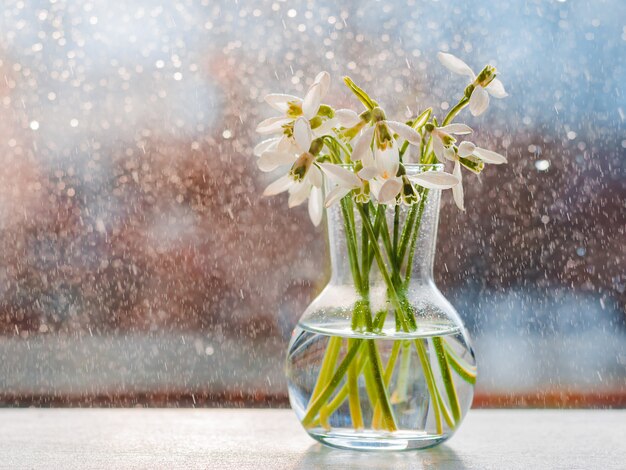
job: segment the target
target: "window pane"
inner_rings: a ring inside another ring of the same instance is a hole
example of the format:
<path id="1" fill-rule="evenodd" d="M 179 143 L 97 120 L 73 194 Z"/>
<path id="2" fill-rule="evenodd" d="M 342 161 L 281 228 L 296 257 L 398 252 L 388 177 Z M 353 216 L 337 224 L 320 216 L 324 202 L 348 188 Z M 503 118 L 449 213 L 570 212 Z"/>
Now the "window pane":
<path id="1" fill-rule="evenodd" d="M 440 67 L 435 52 L 448 49 L 477 69 L 487 62 L 497 66 L 510 97 L 493 101 L 489 113 L 479 118 L 464 116 L 476 132 L 476 142 L 508 154 L 509 164 L 466 180 L 466 213 L 459 213 L 448 196 L 443 201 L 436 266 L 438 284 L 459 310 L 474 338 L 481 373 L 476 404 L 626 403 L 626 340 L 624 259 L 624 92 L 626 72 L 621 58 L 626 37 L 618 0 L 585 3 L 552 1 L 460 3 L 409 1 L 284 2 L 258 1 L 105 2 L 97 1 L 6 2 L 0 17 L 0 208 L 2 260 L 0 266 L 0 393 L 3 403 L 152 402 L 243 401 L 249 403 L 286 402 L 282 366 L 290 332 L 305 306 L 323 286 L 328 273 L 323 229 L 310 226 L 305 208 L 287 210 L 284 198 L 263 198 L 260 193 L 273 176 L 258 172 L 252 152 L 256 122 L 271 115 L 261 98 L 268 92 L 302 93 L 321 68 L 335 78 L 329 101 L 358 109 L 358 103 L 338 84 L 345 73 L 375 95 L 390 113 L 409 118 L 430 105 L 440 116 L 461 96 L 466 82 Z"/>

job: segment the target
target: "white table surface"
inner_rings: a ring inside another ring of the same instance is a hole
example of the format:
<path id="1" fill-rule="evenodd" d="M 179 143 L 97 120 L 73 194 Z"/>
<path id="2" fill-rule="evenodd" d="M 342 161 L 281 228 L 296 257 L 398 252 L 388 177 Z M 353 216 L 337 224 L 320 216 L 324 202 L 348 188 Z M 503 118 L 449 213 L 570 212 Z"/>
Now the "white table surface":
<path id="1" fill-rule="evenodd" d="M 41 468 L 51 469 L 124 468 L 169 469 L 178 468 L 233 469 L 382 469 L 567 469 L 626 469 L 626 410 L 599 411 L 587 410 L 472 410 L 455 436 L 444 445 L 423 451 L 383 453 L 339 451 L 322 447 L 306 435 L 290 410 L 232 409 L 0 409 L 0 469 Z"/>

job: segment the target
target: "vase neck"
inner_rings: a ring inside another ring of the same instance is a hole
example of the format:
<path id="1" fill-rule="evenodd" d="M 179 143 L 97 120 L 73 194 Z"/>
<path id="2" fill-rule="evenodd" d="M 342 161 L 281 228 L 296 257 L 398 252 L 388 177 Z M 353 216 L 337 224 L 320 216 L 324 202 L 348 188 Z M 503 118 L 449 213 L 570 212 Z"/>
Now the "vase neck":
<path id="1" fill-rule="evenodd" d="M 377 244 L 386 268 L 391 276 L 393 268 L 388 255 L 388 246 L 396 256 L 403 255 L 397 279 L 406 279 L 408 268 L 411 282 L 426 283 L 432 280 L 433 268 L 441 191 L 429 189 L 423 197 L 423 202 L 410 206 L 401 205 L 396 208 L 392 206 L 384 209 L 385 221 L 379 216 L 379 236 Z M 371 270 L 363 276 L 363 261 L 364 257 L 363 240 L 367 233 L 363 226 L 362 215 L 353 202 L 345 207 L 338 203 L 327 210 L 327 227 L 331 264 L 331 283 L 337 285 L 354 284 L 353 266 L 351 265 L 346 226 L 346 216 L 354 220 L 354 238 L 357 242 L 352 245 L 359 269 L 358 277 L 366 279 L 364 283 L 370 286 L 384 281 L 371 245 L 366 259 L 371 259 Z M 367 209 L 372 229 L 377 230 L 374 204 Z M 418 228 L 417 237 L 413 240 L 414 228 Z M 386 228 L 386 241 L 382 231 Z M 394 222 L 397 218 L 397 227 L 395 231 Z M 397 233 L 394 245 L 394 231 Z M 402 251 L 403 239 L 405 247 Z"/>

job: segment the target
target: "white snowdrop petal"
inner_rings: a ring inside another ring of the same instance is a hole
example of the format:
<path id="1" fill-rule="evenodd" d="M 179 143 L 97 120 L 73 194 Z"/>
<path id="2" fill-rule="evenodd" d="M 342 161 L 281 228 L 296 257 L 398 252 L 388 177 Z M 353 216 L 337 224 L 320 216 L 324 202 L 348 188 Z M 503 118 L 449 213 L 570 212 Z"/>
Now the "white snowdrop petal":
<path id="1" fill-rule="evenodd" d="M 274 117 L 266 119 L 259 123 L 256 128 L 256 132 L 263 134 L 270 134 L 279 132 L 283 132 L 282 126 L 292 121 L 288 118 L 282 117 Z"/>
<path id="2" fill-rule="evenodd" d="M 487 108 L 489 104 L 489 95 L 486 90 L 478 85 L 473 91 L 469 103 L 469 107 L 470 111 L 473 116 L 478 116 L 482 114 Z"/>
<path id="3" fill-rule="evenodd" d="M 409 179 L 418 185 L 430 189 L 449 189 L 457 185 L 460 181 L 457 176 L 441 171 L 429 171 L 410 176 Z"/>
<path id="4" fill-rule="evenodd" d="M 293 184 L 293 180 L 288 175 L 284 175 L 266 187 L 263 193 L 264 196 L 272 196 L 283 192 L 289 189 L 292 184 Z"/>
<path id="5" fill-rule="evenodd" d="M 478 147 L 476 147 L 473 153 L 474 155 L 482 160 L 486 163 L 495 164 L 500 164 L 507 163 L 507 159 L 502 155 L 496 152 L 485 149 Z"/>
<path id="6" fill-rule="evenodd" d="M 358 175 L 361 179 L 366 180 L 370 180 L 374 178 L 378 175 L 378 170 L 374 167 L 363 167 L 358 173 Z"/>
<path id="7" fill-rule="evenodd" d="M 460 59 L 453 55 L 448 53 L 440 52 L 437 55 L 440 62 L 449 70 L 457 74 L 464 75 L 469 77 L 473 80 L 475 77 L 474 73 L 468 65 Z"/>
<path id="8" fill-rule="evenodd" d="M 459 179 L 459 183 L 452 188 L 453 196 L 455 203 L 460 210 L 463 211 L 465 210 L 464 205 L 464 197 L 462 183 L 462 178 L 461 167 L 460 162 L 456 161 L 453 171 L 453 175 Z"/>
<path id="9" fill-rule="evenodd" d="M 290 192 L 288 202 L 288 207 L 291 208 L 295 207 L 301 204 L 306 200 L 310 193 L 311 189 L 311 185 L 304 182 L 300 183 L 296 183 L 290 188 Z"/>
<path id="10" fill-rule="evenodd" d="M 374 160 L 374 156 L 373 152 L 371 148 L 368 148 L 361 158 L 361 162 L 363 166 L 363 168 L 372 168 L 376 169 L 376 164 Z"/>
<path id="11" fill-rule="evenodd" d="M 365 153 L 370 149 L 373 135 L 374 131 L 374 127 L 368 127 L 361 135 L 357 140 L 353 148 L 351 159 L 355 161 L 361 160 Z"/>
<path id="12" fill-rule="evenodd" d="M 260 170 L 264 172 L 270 172 L 282 165 L 293 164 L 295 159 L 295 155 L 272 150 L 264 152 L 257 161 L 257 165 Z"/>
<path id="13" fill-rule="evenodd" d="M 272 138 L 264 140 L 255 146 L 253 152 L 255 156 L 259 157 L 265 152 L 269 150 L 274 150 L 277 146 L 280 140 L 279 138 Z"/>
<path id="14" fill-rule="evenodd" d="M 377 199 L 379 203 L 386 204 L 395 201 L 395 199 L 400 192 L 402 187 L 402 183 L 400 178 L 392 178 L 384 182 L 378 193 Z"/>
<path id="15" fill-rule="evenodd" d="M 453 148 L 451 147 L 449 147 L 444 149 L 444 158 L 449 161 L 455 161 L 457 160 L 455 152 Z"/>
<path id="16" fill-rule="evenodd" d="M 315 137 L 320 137 L 326 135 L 331 135 L 332 129 L 338 127 L 338 122 L 337 118 L 328 119 L 323 121 L 321 125 L 312 130 Z"/>
<path id="17" fill-rule="evenodd" d="M 395 121 L 386 121 L 387 125 L 396 133 L 401 137 L 406 140 L 410 143 L 415 145 L 419 145 L 421 138 L 420 134 L 416 130 L 409 126 L 403 123 Z"/>
<path id="18" fill-rule="evenodd" d="M 504 86 L 500 80 L 496 78 L 492 80 L 486 88 L 487 92 L 496 98 L 503 98 L 508 96 L 508 94 L 505 90 Z"/>
<path id="19" fill-rule="evenodd" d="M 330 84 L 330 76 L 328 72 L 322 71 L 315 77 L 314 83 L 320 85 L 320 98 L 323 98 L 328 92 Z"/>
<path id="20" fill-rule="evenodd" d="M 354 189 L 361 187 L 361 181 L 357 175 L 351 171 L 347 169 L 340 166 L 328 163 L 322 163 L 321 165 L 322 169 L 334 183 L 343 186 Z"/>
<path id="21" fill-rule="evenodd" d="M 433 140 L 433 150 L 439 162 L 443 162 L 445 158 L 445 148 L 442 142 L 439 138 L 435 137 Z"/>
<path id="22" fill-rule="evenodd" d="M 295 102 L 300 104 L 302 100 L 294 95 L 286 94 L 273 93 L 265 96 L 264 100 L 273 108 L 278 111 L 285 113 L 289 107 L 289 102 Z"/>
<path id="23" fill-rule="evenodd" d="M 307 172 L 307 178 L 310 184 L 318 188 L 322 186 L 323 182 L 323 175 L 321 171 L 316 164 L 312 164 Z"/>
<path id="24" fill-rule="evenodd" d="M 308 210 L 311 221 L 316 226 L 320 225 L 323 215 L 323 194 L 321 188 L 315 187 L 311 189 L 309 196 Z"/>
<path id="25" fill-rule="evenodd" d="M 473 132 L 471 128 L 465 124 L 459 123 L 450 124 L 437 129 L 448 134 L 463 135 L 469 134 Z"/>
<path id="26" fill-rule="evenodd" d="M 468 141 L 464 141 L 459 145 L 458 149 L 458 153 L 460 157 L 466 157 L 472 154 L 474 151 L 476 147 L 472 142 Z"/>
<path id="27" fill-rule="evenodd" d="M 315 117 L 319 109 L 321 101 L 321 84 L 315 83 L 308 91 L 303 101 L 302 108 L 303 114 L 307 119 L 311 119 Z"/>
<path id="28" fill-rule="evenodd" d="M 290 153 L 295 154 L 300 152 L 300 149 L 298 145 L 295 141 L 294 138 L 286 135 L 283 135 L 279 142 L 278 141 L 277 150 L 284 153 Z"/>
<path id="29" fill-rule="evenodd" d="M 293 129 L 293 137 L 299 148 L 302 153 L 308 152 L 311 145 L 312 139 L 312 132 L 308 120 L 304 118 L 300 117 L 295 121 Z"/>
<path id="30" fill-rule="evenodd" d="M 342 186 L 338 186 L 331 190 L 328 194 L 325 201 L 325 207 L 329 207 L 337 202 L 347 195 L 351 190 L 351 189 Z"/>
<path id="31" fill-rule="evenodd" d="M 385 175 L 385 179 L 395 177 L 399 168 L 399 151 L 397 146 L 394 143 L 392 146 L 386 149 L 382 150 L 375 148 L 375 162 L 380 174 Z"/>
<path id="32" fill-rule="evenodd" d="M 361 120 L 359 116 L 355 111 L 348 109 L 340 109 L 335 111 L 335 117 L 338 121 L 339 125 L 343 127 L 348 128 L 355 126 L 360 123 Z"/>

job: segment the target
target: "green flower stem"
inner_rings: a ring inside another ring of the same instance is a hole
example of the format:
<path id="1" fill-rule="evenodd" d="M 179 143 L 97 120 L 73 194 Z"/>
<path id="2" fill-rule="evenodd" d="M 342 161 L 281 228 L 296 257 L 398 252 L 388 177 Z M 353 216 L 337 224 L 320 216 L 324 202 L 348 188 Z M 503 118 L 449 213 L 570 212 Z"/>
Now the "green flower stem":
<path id="1" fill-rule="evenodd" d="M 384 428 L 390 431 L 394 431 L 397 430 L 397 426 L 383 377 L 381 359 L 375 344 L 374 340 L 367 340 L 369 359 L 373 366 L 371 370 L 373 374 L 378 398 L 378 403 L 382 411 L 382 420 L 384 424 Z"/>
<path id="2" fill-rule="evenodd" d="M 396 312 L 404 313 L 402 306 L 394 285 L 386 267 L 384 261 L 380 248 L 377 243 L 372 243 L 374 254 L 380 271 L 387 286 L 391 299 L 390 299 L 396 310 Z M 369 237 L 373 240 L 375 240 L 373 228 L 368 218 L 365 216 L 364 211 L 361 205 L 357 205 L 363 220 L 363 226 L 368 232 Z M 406 323 L 407 320 L 404 314 L 401 320 L 406 331 L 410 331 L 409 327 Z"/>
<path id="3" fill-rule="evenodd" d="M 360 339 L 355 339 L 337 368 L 337 369 L 329 381 L 315 400 L 311 400 L 307 412 L 302 420 L 303 427 L 309 427 L 315 417 L 322 407 L 328 400 L 333 392 L 337 387 L 345 375 L 350 364 L 356 355 L 361 344 L 365 340 L 358 338 Z"/>
<path id="4" fill-rule="evenodd" d="M 443 429 L 441 417 L 441 412 L 439 407 L 438 392 L 432 371 L 431 365 L 428 356 L 426 349 L 421 339 L 415 339 L 413 342 L 415 346 L 425 378 L 431 399 L 431 403 L 434 413 L 436 425 L 437 433 L 441 434 L 443 433 Z"/>
<path id="5" fill-rule="evenodd" d="M 341 338 L 330 336 L 320 371 L 318 375 L 317 382 L 309 402 L 312 402 L 320 395 L 322 390 L 326 386 L 337 360 L 341 346 Z"/>
<path id="6" fill-rule="evenodd" d="M 363 293 L 362 284 L 358 264 L 356 249 L 356 236 L 354 232 L 354 226 L 351 222 L 351 218 L 349 214 L 352 210 L 352 203 L 348 204 L 349 198 L 343 198 L 341 201 L 341 207 L 343 215 L 346 234 L 346 239 L 350 266 L 357 291 L 361 294 Z"/>
<path id="7" fill-rule="evenodd" d="M 465 96 L 448 112 L 448 113 L 444 119 L 442 126 L 449 124 L 456 116 L 469 102 L 469 98 Z"/>
<path id="8" fill-rule="evenodd" d="M 402 343 L 402 355 L 400 364 L 400 368 L 398 376 L 396 391 L 395 395 L 397 402 L 402 402 L 406 401 L 407 390 L 408 384 L 408 376 L 410 369 L 410 342 L 404 341 Z"/>
<path id="9" fill-rule="evenodd" d="M 369 256 L 369 240 L 368 236 L 367 231 L 361 229 L 361 266 L 362 270 L 361 275 L 361 281 L 362 281 L 364 290 L 369 291 L 369 274 L 371 265 L 368 258 Z M 369 220 L 369 206 L 364 206 L 364 211 Z"/>
<path id="10" fill-rule="evenodd" d="M 449 364 L 446 355 L 441 337 L 434 336 L 432 339 L 433 346 L 438 360 L 442 378 L 448 398 L 448 400 L 454 421 L 459 422 L 461 417 L 460 406 Z"/>
<path id="11" fill-rule="evenodd" d="M 398 253 L 399 233 L 400 212 L 400 208 L 397 204 L 394 208 L 394 214 L 393 237 L 393 252 L 397 254 Z M 398 270 L 400 267 L 398 265 Z"/>
<path id="12" fill-rule="evenodd" d="M 452 417 L 449 410 L 447 408 L 438 388 L 435 388 L 436 394 L 436 398 L 443 417 L 447 424 L 451 429 L 455 429 L 455 422 Z"/>
<path id="13" fill-rule="evenodd" d="M 413 233 L 411 237 L 410 245 L 405 276 L 405 283 L 404 281 L 405 288 L 408 288 L 412 272 L 412 266 L 415 249 L 416 244 L 419 233 L 419 229 L 425 206 L 427 197 L 429 190 L 425 189 L 422 195 L 417 215 L 416 217 L 417 219 Z"/>
<path id="14" fill-rule="evenodd" d="M 448 362 L 452 368 L 462 379 L 471 384 L 475 384 L 477 375 L 473 367 L 469 366 L 470 365 L 464 366 L 462 363 L 464 362 L 450 346 L 447 342 L 443 339 L 444 348 Z"/>
<path id="15" fill-rule="evenodd" d="M 412 230 L 414 229 L 415 221 L 419 207 L 419 204 L 414 204 L 410 207 L 409 212 L 404 225 L 400 238 L 399 246 L 397 252 L 397 258 L 400 262 L 399 268 L 401 268 L 401 265 L 404 258 Z M 406 269 L 408 270 L 411 267 L 407 265 Z M 419 227 L 415 227 L 416 229 Z"/>
<path id="16" fill-rule="evenodd" d="M 348 379 L 347 381 L 349 397 L 349 407 L 353 425 L 355 429 L 363 429 L 364 427 L 362 412 L 360 402 L 358 383 L 358 366 L 353 360 L 348 367 Z M 348 349 L 353 343 L 355 339 L 348 339 Z"/>
<path id="17" fill-rule="evenodd" d="M 395 284 L 399 281 L 399 275 L 398 273 L 399 267 L 396 261 L 395 252 L 393 249 L 391 240 L 389 234 L 389 230 L 385 214 L 384 213 L 385 209 L 381 204 L 378 209 L 383 211 L 382 223 L 381 232 L 381 237 L 389 260 L 389 264 L 391 268 L 391 277 Z"/>

